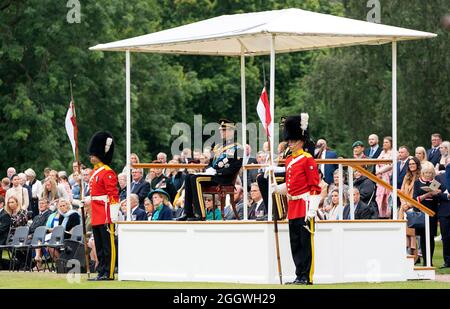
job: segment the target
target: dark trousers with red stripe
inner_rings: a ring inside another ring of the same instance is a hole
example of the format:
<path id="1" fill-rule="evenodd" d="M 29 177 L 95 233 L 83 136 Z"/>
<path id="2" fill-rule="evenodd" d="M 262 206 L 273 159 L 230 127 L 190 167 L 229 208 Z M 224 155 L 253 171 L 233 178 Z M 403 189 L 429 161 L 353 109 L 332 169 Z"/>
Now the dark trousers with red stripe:
<path id="1" fill-rule="evenodd" d="M 97 268 L 98 276 L 105 276 L 111 279 L 114 279 L 115 257 L 116 254 L 114 238 L 114 224 L 105 224 L 92 227 L 98 261 L 98 266 Z"/>
<path id="2" fill-rule="evenodd" d="M 307 224 L 304 217 L 301 218 L 298 218 L 289 220 L 289 230 L 291 250 L 292 255 L 296 269 L 296 273 L 297 279 L 302 280 L 306 280 L 312 284 L 312 274 L 310 274 L 312 261 L 312 254 L 311 233 L 303 226 Z"/>

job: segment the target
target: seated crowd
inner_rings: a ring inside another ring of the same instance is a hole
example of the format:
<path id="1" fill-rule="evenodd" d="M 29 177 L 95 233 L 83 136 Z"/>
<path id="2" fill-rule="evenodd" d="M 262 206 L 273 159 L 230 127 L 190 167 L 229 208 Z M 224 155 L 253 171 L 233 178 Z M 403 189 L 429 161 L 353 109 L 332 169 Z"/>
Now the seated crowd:
<path id="1" fill-rule="evenodd" d="M 57 225 L 62 225 L 66 233 L 66 237 L 70 237 L 71 230 L 81 222 L 80 201 L 83 200 L 85 206 L 87 232 L 91 231 L 90 221 L 89 180 L 92 170 L 74 162 L 72 174 L 47 168 L 43 172 L 44 176 L 43 180 L 38 180 L 35 172 L 31 167 L 18 175 L 14 167 L 8 168 L 6 177 L 1 180 L 0 193 L 0 245 L 5 244 L 18 226 L 29 226 L 30 238 L 38 226 L 46 226 L 50 237 L 52 231 Z M 426 151 L 424 147 L 417 147 L 413 156 L 407 146 L 401 146 L 398 151 L 397 180 L 396 187 L 404 193 L 436 212 L 438 215 L 430 218 L 430 246 L 433 253 L 438 221 L 441 225 L 441 230 L 450 234 L 450 208 L 446 210 L 449 201 L 445 170 L 449 162 L 450 143 L 442 140 L 439 134 L 433 134 L 431 139 L 432 147 Z M 183 168 L 184 169 L 152 168 L 146 171 L 134 167 L 130 173 L 131 180 L 130 211 L 131 218 L 127 218 L 126 202 L 127 198 L 127 172 L 126 167 L 118 175 L 119 194 L 121 203 L 120 220 L 144 221 L 167 220 L 174 220 L 185 217 L 186 181 L 190 175 L 202 171 L 197 169 Z M 343 173 L 343 187 L 340 188 L 338 166 L 333 164 L 319 164 L 319 173 L 321 177 L 322 197 L 317 216 L 319 220 L 360 219 L 386 219 L 393 218 L 391 191 L 382 186 L 376 184 L 358 170 L 353 170 L 353 193 L 350 192 L 349 176 Z M 225 205 L 221 205 L 221 200 L 218 194 L 202 194 L 205 220 L 235 220 L 244 218 L 244 194 L 247 190 L 247 216 L 249 220 L 267 220 L 268 215 L 267 200 L 268 189 L 262 180 L 264 176 L 264 168 L 257 168 L 244 170 L 240 169 L 234 180 L 234 193 L 226 196 Z M 368 137 L 368 148 L 361 140 L 353 143 L 353 159 L 385 159 L 392 160 L 392 139 L 385 136 L 381 146 L 377 135 L 373 134 Z M 199 163 L 208 164 L 214 155 L 210 149 L 196 150 L 185 149 L 178 155 L 174 155 L 168 162 L 166 153 L 159 153 L 154 163 Z M 418 256 L 419 249 L 425 246 L 425 229 L 407 228 L 408 249 L 411 254 Z M 366 170 L 388 183 L 392 183 L 393 164 L 386 163 L 365 166 Z M 318 159 L 340 158 L 336 152 L 330 149 L 324 139 L 318 139 L 312 155 Z M 250 146 L 246 145 L 245 149 L 247 161 L 242 165 L 263 164 L 268 162 L 268 148 L 267 144 L 253 158 Z M 405 219 L 408 212 L 419 211 L 403 200 L 399 199 L 398 219 Z M 429 192 L 423 191 L 423 187 L 431 184 L 434 179 L 441 184 L 440 190 Z M 276 161 L 284 158 L 288 150 L 285 143 L 281 143 L 278 148 Z M 445 264 L 450 266 L 450 244 L 444 247 Z M 36 249 L 33 255 L 36 262 L 41 263 L 42 249 Z M 90 238 L 91 259 L 96 262 L 94 242 Z M 131 157 L 131 164 L 140 163 L 138 155 L 133 153 Z M 245 171 L 248 185 L 244 189 L 242 179 Z M 50 254 L 57 257 L 57 250 L 50 250 Z M 421 236 L 418 246 L 415 236 Z M 342 200 L 338 191 L 342 191 Z"/>

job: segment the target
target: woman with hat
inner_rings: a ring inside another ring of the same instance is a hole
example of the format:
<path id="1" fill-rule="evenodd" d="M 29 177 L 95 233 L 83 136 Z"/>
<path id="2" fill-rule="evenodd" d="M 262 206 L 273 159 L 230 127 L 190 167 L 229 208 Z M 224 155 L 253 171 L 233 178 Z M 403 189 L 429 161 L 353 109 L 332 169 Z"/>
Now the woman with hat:
<path id="1" fill-rule="evenodd" d="M 151 199 L 152 203 L 154 206 L 154 210 L 151 219 L 153 221 L 159 220 L 157 221 L 166 220 L 172 220 L 173 216 L 172 211 L 169 206 L 170 202 L 169 203 L 170 198 L 169 194 L 165 191 L 161 189 L 155 189 L 149 193 L 149 198 Z"/>

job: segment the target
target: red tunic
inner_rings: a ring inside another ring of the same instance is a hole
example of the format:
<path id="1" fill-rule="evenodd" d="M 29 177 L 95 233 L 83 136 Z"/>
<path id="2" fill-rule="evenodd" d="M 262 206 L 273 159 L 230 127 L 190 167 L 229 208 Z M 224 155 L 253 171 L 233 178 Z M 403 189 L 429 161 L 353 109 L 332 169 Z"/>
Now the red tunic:
<path id="1" fill-rule="evenodd" d="M 89 183 L 91 200 L 92 218 L 92 226 L 103 225 L 111 222 L 109 205 L 112 204 L 118 203 L 119 199 L 119 194 L 117 184 L 117 177 L 114 171 L 107 165 L 100 164 L 95 166 L 94 170 L 92 171 Z M 107 200 L 106 206 L 104 200 Z"/>
<path id="2" fill-rule="evenodd" d="M 312 156 L 308 153 L 301 151 L 295 156 L 290 156 L 287 158 L 285 163 L 286 167 L 286 183 L 287 193 L 292 196 L 297 196 L 306 193 L 313 195 L 320 194 L 321 190 L 319 185 L 320 181 L 317 165 Z M 305 217 L 306 213 L 306 204 L 303 199 L 295 200 L 288 200 L 288 219 L 293 219 Z"/>

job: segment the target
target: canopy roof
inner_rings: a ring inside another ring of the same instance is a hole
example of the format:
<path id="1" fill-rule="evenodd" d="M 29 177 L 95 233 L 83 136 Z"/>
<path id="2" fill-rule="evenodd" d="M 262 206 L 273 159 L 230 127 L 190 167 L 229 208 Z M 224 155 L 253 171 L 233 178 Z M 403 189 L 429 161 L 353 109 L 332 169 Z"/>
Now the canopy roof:
<path id="1" fill-rule="evenodd" d="M 276 37 L 275 52 L 280 53 L 356 45 L 374 45 L 397 41 L 421 39 L 435 37 L 436 34 L 356 20 L 292 8 L 289 9 L 230 15 L 225 15 L 170 29 L 119 41 L 93 46 L 90 50 L 117 51 L 123 51 L 128 50 L 138 52 L 188 54 L 240 56 L 243 48 L 245 55 L 261 55 L 270 54 L 272 34 Z"/>

